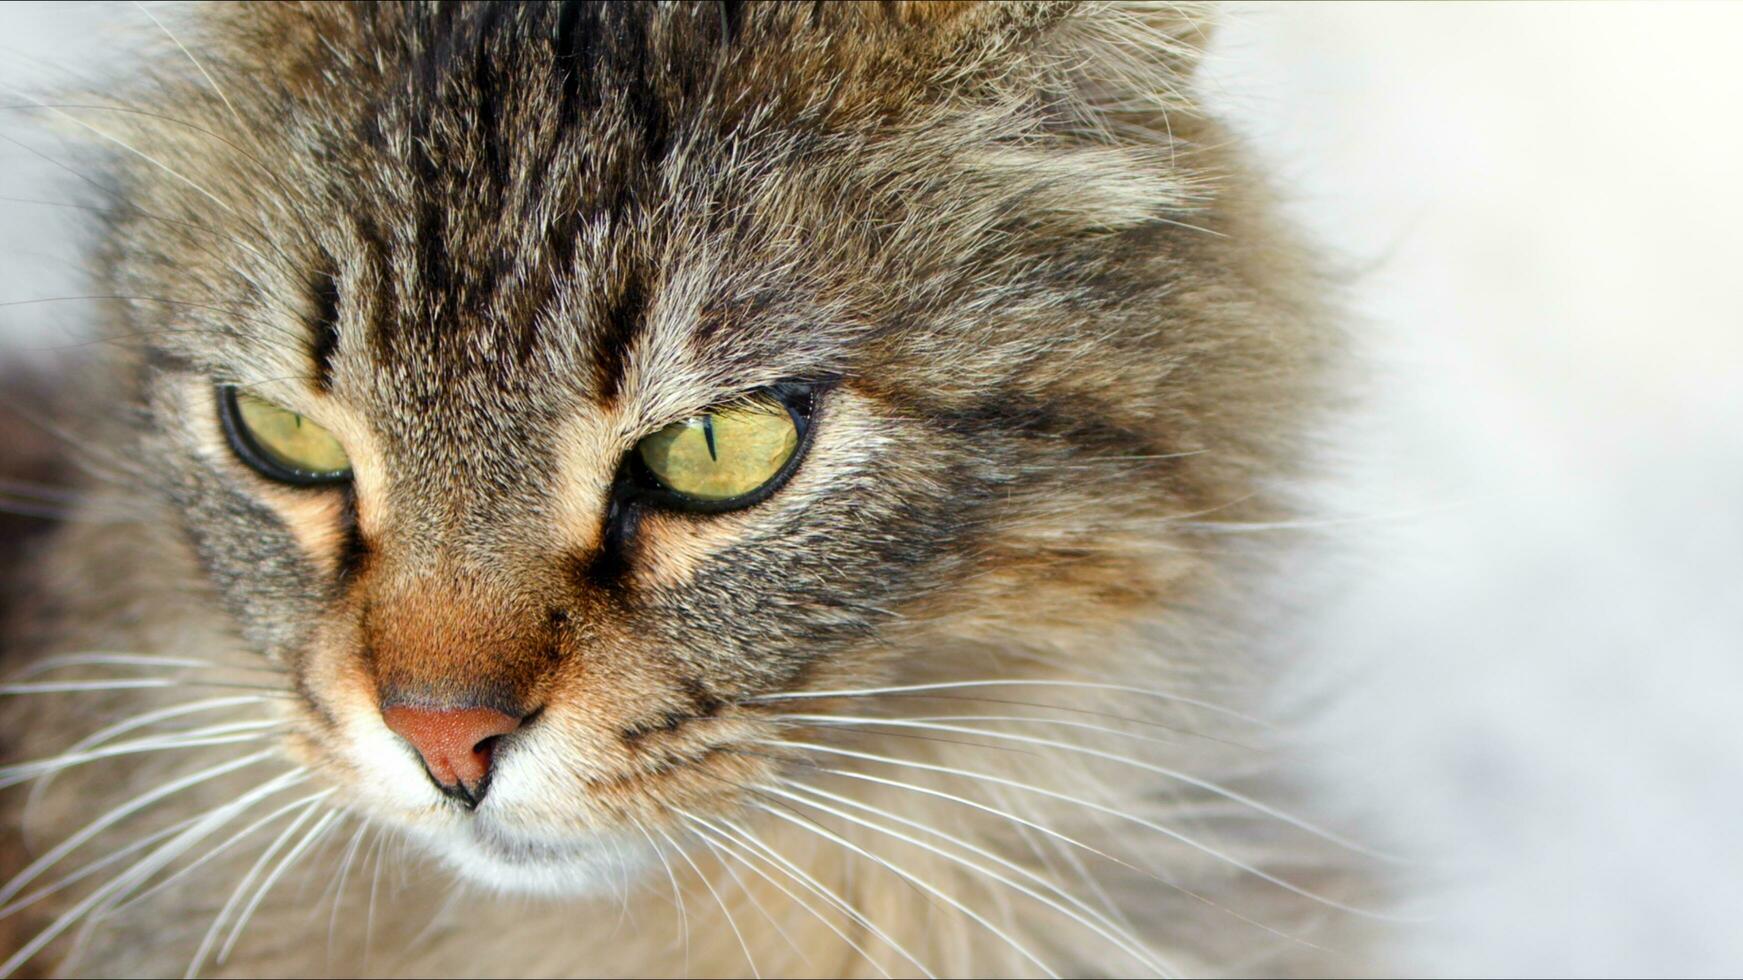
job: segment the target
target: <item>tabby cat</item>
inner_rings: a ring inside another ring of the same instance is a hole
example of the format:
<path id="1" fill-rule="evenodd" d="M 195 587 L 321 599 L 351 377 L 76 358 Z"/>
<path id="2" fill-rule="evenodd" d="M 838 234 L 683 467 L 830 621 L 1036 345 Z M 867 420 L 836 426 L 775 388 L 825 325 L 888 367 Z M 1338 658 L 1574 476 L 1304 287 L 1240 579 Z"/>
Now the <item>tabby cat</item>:
<path id="1" fill-rule="evenodd" d="M 21 555 L 6 649 L 4 972 L 115 975 L 1143 975 L 1322 972 L 1363 968 L 1383 860 L 1321 818 L 1263 717 L 1285 663 L 1261 637 L 1282 613 L 1270 581 L 1308 559 L 1246 529 L 1284 522 L 1340 359 L 1316 278 L 1226 132 L 1200 109 L 1192 79 L 1209 17 L 1195 5 L 1072 3 L 416 3 L 207 5 L 148 17 L 158 43 L 121 90 L 45 102 L 37 114 L 92 147 L 75 166 L 103 191 L 92 268 L 104 342 L 51 421 L 81 464 L 79 508 Z"/>

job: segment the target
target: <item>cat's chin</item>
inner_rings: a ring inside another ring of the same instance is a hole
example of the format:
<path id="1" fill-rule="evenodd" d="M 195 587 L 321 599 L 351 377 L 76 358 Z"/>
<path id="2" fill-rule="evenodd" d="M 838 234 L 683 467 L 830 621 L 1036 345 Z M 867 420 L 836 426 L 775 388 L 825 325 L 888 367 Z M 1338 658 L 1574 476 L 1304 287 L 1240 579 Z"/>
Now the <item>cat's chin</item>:
<path id="1" fill-rule="evenodd" d="M 612 833 L 560 840 L 533 837 L 495 827 L 487 821 L 473 819 L 458 828 L 419 831 L 416 835 L 437 858 L 458 876 L 474 884 L 499 892 L 547 896 L 582 896 L 618 891 L 658 859 L 646 841 Z"/>

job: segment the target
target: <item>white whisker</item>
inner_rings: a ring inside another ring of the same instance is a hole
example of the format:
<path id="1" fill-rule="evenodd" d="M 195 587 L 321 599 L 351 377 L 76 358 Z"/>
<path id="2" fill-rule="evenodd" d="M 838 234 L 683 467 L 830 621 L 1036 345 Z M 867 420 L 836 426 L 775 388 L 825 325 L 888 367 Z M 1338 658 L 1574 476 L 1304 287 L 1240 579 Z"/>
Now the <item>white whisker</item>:
<path id="1" fill-rule="evenodd" d="M 178 681 L 161 678 L 134 678 L 119 680 L 51 682 L 39 682 L 0 684 L 0 696 L 14 696 L 35 694 L 165 688 L 178 686 Z"/>
<path id="2" fill-rule="evenodd" d="M 333 892 L 333 903 L 329 916 L 327 936 L 327 964 L 330 973 L 332 952 L 336 944 L 337 928 L 340 912 L 344 903 L 344 893 L 350 870 L 370 825 L 366 820 L 360 817 L 356 831 L 351 838 L 336 874 Z"/>
<path id="3" fill-rule="evenodd" d="M 219 953 L 216 961 L 220 966 L 226 962 L 251 918 L 271 889 L 289 868 L 316 842 L 322 839 L 341 814 L 340 810 L 330 810 L 322 816 L 297 844 L 287 852 L 285 856 L 255 891 L 251 899 L 243 909 Z"/>
<path id="4" fill-rule="evenodd" d="M 204 196 L 231 214 L 237 214 L 235 209 L 207 189 L 163 162 L 132 145 L 125 140 L 87 122 L 70 113 L 46 104 L 11 86 L 1 86 L 11 92 L 13 96 L 60 117 L 125 150 L 155 167 Z"/>
<path id="5" fill-rule="evenodd" d="M 733 838 L 725 831 L 705 819 L 677 811 L 683 816 L 703 829 L 703 833 L 708 833 L 723 847 L 730 849 L 749 868 L 778 890 L 797 906 L 809 912 L 820 922 L 851 947 L 887 980 L 891 975 L 868 952 L 814 906 L 804 900 L 763 871 L 745 860 L 743 850 L 733 846 Z M 748 852 L 800 884 L 800 880 L 771 862 L 765 857 L 752 851 Z"/>
<path id="6" fill-rule="evenodd" d="M 378 830 L 372 845 L 374 856 L 374 863 L 366 911 L 363 953 L 359 972 L 366 972 L 372 948 L 373 925 L 383 863 L 388 837 L 388 829 L 384 826 Z"/>
<path id="7" fill-rule="evenodd" d="M 724 842 L 718 843 L 699 824 L 692 828 L 698 830 L 697 839 L 715 855 L 722 868 L 733 880 L 750 903 L 799 956 L 812 975 L 820 975 L 815 966 L 804 952 L 755 895 L 733 867 L 732 862 L 737 861 L 773 884 L 772 879 L 750 864 L 737 852 L 725 847 Z"/>
<path id="8" fill-rule="evenodd" d="M 128 678 L 113 680 L 14 683 L 0 685 L 0 696 L 16 696 L 55 693 L 67 693 L 170 688 L 204 688 L 250 690 L 272 693 L 284 697 L 293 696 L 287 687 L 233 682 L 205 681 L 182 678 Z"/>
<path id="9" fill-rule="evenodd" d="M 778 808 L 762 804 L 759 808 L 811 832 L 823 836 L 841 846 L 884 867 L 924 891 L 949 905 L 1002 941 L 1048 976 L 1058 980 L 1059 974 L 1046 963 L 1004 931 L 961 902 L 893 862 L 873 854 L 840 836 L 810 821 L 803 820 Z"/>
<path id="10" fill-rule="evenodd" d="M 1085 851 L 1133 871 L 1161 881 L 1157 875 L 1107 852 L 1038 822 L 981 802 L 933 788 L 858 772 L 830 767 L 818 767 L 818 771 L 834 775 L 919 793 L 946 800 L 984 812 L 1010 822 L 1017 826 L 1041 833 L 1052 839 Z"/>
<path id="11" fill-rule="evenodd" d="M 804 715 L 784 715 L 785 718 L 816 724 L 841 723 L 938 731 L 1000 739 L 1094 757 L 1140 769 L 1210 792 L 1354 852 L 1383 861 L 1400 862 L 1399 858 L 1375 850 L 1315 824 L 1213 782 L 1172 769 L 1122 755 L 1062 741 L 978 727 L 945 723 L 926 718 L 892 719 L 860 716 Z M 1158 740 L 1093 724 L 1057 719 L 1041 719 L 1016 716 L 970 716 L 995 721 L 1040 722 L 1149 741 Z"/>
<path id="12" fill-rule="evenodd" d="M 1149 719 L 1097 710 L 1079 706 L 970 695 L 904 693 L 901 700 L 919 700 L 1001 705 L 1087 716 L 1165 731 L 1177 735 L 1201 739 L 1237 748 L 1252 750 L 1254 746 L 1200 731 Z M 1008 716 L 1028 720 L 1044 720 L 1035 716 Z M 960 716 L 966 718 L 998 717 L 977 714 Z M 927 716 L 926 720 L 941 720 L 946 716 Z M 1161 739 L 1148 739 L 1163 744 L 1173 744 Z"/>
<path id="13" fill-rule="evenodd" d="M 932 969 L 918 959 L 859 909 L 764 841 L 741 824 L 722 820 L 740 839 L 758 850 L 770 860 L 776 862 L 783 871 L 833 905 L 912 964 L 926 977 L 931 978 L 937 976 Z"/>
<path id="14" fill-rule="evenodd" d="M 252 704 L 270 703 L 273 699 L 265 698 L 255 695 L 232 695 L 184 703 L 143 713 L 108 726 L 82 738 L 68 749 L 68 753 L 81 751 L 103 743 L 113 737 L 159 722 L 187 715 Z"/>
<path id="15" fill-rule="evenodd" d="M 689 975 L 690 953 L 690 939 L 688 917 L 684 900 L 671 864 L 664 851 L 650 833 L 642 821 L 632 818 L 631 822 L 644 837 L 659 858 L 669 883 L 673 899 L 674 907 L 678 914 L 680 937 L 684 951 L 685 975 Z"/>
<path id="16" fill-rule="evenodd" d="M 216 809 L 74 905 L 12 954 L 0 967 L 0 977 L 9 976 L 57 936 L 114 897 L 126 894 L 129 889 L 146 880 L 172 862 L 205 837 L 251 806 L 259 797 L 251 792 Z"/>
<path id="17" fill-rule="evenodd" d="M 213 920 L 197 949 L 184 976 L 190 980 L 198 974 L 229 917 L 245 898 L 254 882 L 277 853 L 316 811 L 325 795 L 332 791 L 327 791 L 316 798 L 309 800 L 295 819 L 271 842 L 241 879 Z"/>
<path id="18" fill-rule="evenodd" d="M 655 827 L 659 832 L 672 846 L 682 860 L 691 867 L 706 889 L 715 899 L 722 911 L 730 928 L 738 942 L 754 977 L 761 978 L 761 973 L 746 941 L 727 905 L 706 875 L 701 870 L 677 842 L 663 829 Z"/>
<path id="19" fill-rule="evenodd" d="M 1016 832 L 1048 873 L 1062 881 L 1065 877 L 1055 863 L 1056 859 L 1065 863 L 1068 870 L 1099 904 L 1100 909 L 1129 932 L 1136 932 L 1137 928 L 1102 885 L 1098 877 L 1090 872 L 1078 848 L 1053 837 L 1040 837 L 1027 821 L 1019 820 L 1012 822 Z M 1007 812 L 1016 808 L 1006 788 L 994 786 L 988 788 L 994 806 Z"/>
<path id="20" fill-rule="evenodd" d="M 858 689 L 841 689 L 814 691 L 799 691 L 755 696 L 742 699 L 749 703 L 897 695 L 916 692 L 985 687 L 1022 686 L 1059 688 L 1133 694 L 1191 706 L 1223 715 L 1264 728 L 1272 728 L 1270 724 L 1260 719 L 1214 703 L 1161 690 L 1114 683 L 1016 678 L 958 681 Z"/>
<path id="21" fill-rule="evenodd" d="M 840 818 L 922 849 L 1006 886 L 1064 915 L 1110 942 L 1130 955 L 1145 968 L 1162 975 L 1178 975 L 1178 971 L 1166 965 L 1136 939 L 1106 920 L 1105 916 L 1055 883 L 1009 860 L 962 838 L 870 805 L 814 787 L 789 782 L 793 789 L 886 818 L 937 837 L 1036 883 L 1060 898 L 1054 899 L 997 871 L 914 837 L 816 801 L 779 790 L 771 790 L 797 802 L 831 813 Z"/>
<path id="22" fill-rule="evenodd" d="M 272 757 L 273 751 L 263 751 L 213 766 L 154 788 L 107 812 L 31 863 L 0 888 L 0 902 L 10 901 L 27 884 L 74 850 L 119 821 L 158 801 L 201 783 Z"/>
<path id="23" fill-rule="evenodd" d="M 68 754 L 81 752 L 102 744 L 109 739 L 155 723 L 190 714 L 250 704 L 267 703 L 271 700 L 254 695 L 235 695 L 190 702 L 143 713 L 108 726 L 82 738 L 67 749 Z M 32 816 L 47 789 L 53 782 L 55 774 L 49 773 L 40 778 L 30 789 L 23 811 L 22 822 L 28 826 L 32 821 Z"/>
<path id="24" fill-rule="evenodd" d="M 1012 823 L 1020 829 L 1038 832 L 1059 843 L 1070 846 L 1059 848 L 1077 868 L 1079 877 L 1099 896 L 1110 914 L 1120 914 L 1116 903 L 1103 892 L 1098 881 L 1074 856 L 1079 849 L 1151 879 L 1190 898 L 1276 936 L 1310 948 L 1319 948 L 1310 942 L 1242 914 L 1150 869 L 1138 866 L 1124 859 L 1057 830 L 1004 809 L 930 787 L 854 771 L 818 765 L 816 771 L 932 796 L 981 811 Z M 994 784 L 991 789 L 1001 791 L 1006 788 Z"/>
<path id="25" fill-rule="evenodd" d="M 126 755 L 256 741 L 274 736 L 273 730 L 282 727 L 282 721 L 232 723 L 118 743 L 100 749 L 0 767 L 0 788 L 15 785 L 48 773 L 57 773 L 69 768 L 95 761 Z"/>
<path id="26" fill-rule="evenodd" d="M 204 64 L 185 46 L 171 29 L 152 13 L 144 3 L 134 0 L 134 6 L 169 38 L 203 77 L 241 127 L 243 133 L 253 133 L 227 95 L 208 71 Z"/>
<path id="27" fill-rule="evenodd" d="M 0 920 L 12 914 L 64 889 L 127 857 L 185 829 L 204 818 L 206 814 L 200 814 L 181 821 L 142 837 L 101 858 L 92 861 L 59 879 L 54 883 L 26 894 L 0 909 Z"/>
<path id="28" fill-rule="evenodd" d="M 258 830 L 290 812 L 307 805 L 319 796 L 305 796 L 284 805 L 255 820 L 229 837 L 208 849 L 196 859 L 147 889 L 110 910 L 111 914 L 120 914 L 135 906 L 172 887 L 179 881 L 191 875 Z M 282 783 L 271 790 L 275 793 L 303 782 L 307 777 L 307 769 L 298 769 L 281 777 Z"/>
<path id="29" fill-rule="evenodd" d="M 85 653 L 57 655 L 43 658 L 18 671 L 13 677 L 22 678 L 34 676 L 53 670 L 76 666 L 103 665 L 179 668 L 209 668 L 217 666 L 214 662 L 192 658 L 119 653 L 91 652 Z"/>
<path id="30" fill-rule="evenodd" d="M 1292 893 L 1351 914 L 1384 921 L 1409 921 L 1399 917 L 1355 907 L 1312 891 L 1264 871 L 1242 860 L 1163 825 L 1111 807 L 1031 784 L 990 774 L 811 743 L 767 740 L 767 744 L 799 748 L 898 766 L 904 766 L 977 780 L 1037 794 L 1119 818 L 1168 837 L 1204 854 Z"/>

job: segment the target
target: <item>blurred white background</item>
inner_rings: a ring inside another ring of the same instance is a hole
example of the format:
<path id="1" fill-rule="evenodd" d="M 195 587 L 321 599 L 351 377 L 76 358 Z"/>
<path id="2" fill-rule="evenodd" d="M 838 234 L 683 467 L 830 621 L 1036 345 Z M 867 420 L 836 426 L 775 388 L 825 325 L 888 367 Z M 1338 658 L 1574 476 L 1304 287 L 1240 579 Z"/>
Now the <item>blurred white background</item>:
<path id="1" fill-rule="evenodd" d="M 1381 793 L 1400 827 L 1433 843 L 1433 882 L 1413 902 L 1431 920 L 1400 940 L 1401 969 L 1427 974 L 1738 974 L 1743 966 L 1743 506 L 1743 32 L 1743 4 L 1409 5 L 1232 6 L 1212 41 L 1203 84 L 1216 105 L 1269 163 L 1296 217 L 1350 275 L 1347 303 L 1374 380 L 1367 407 L 1342 441 L 1345 480 L 1325 502 L 1326 533 L 1356 554 L 1354 580 L 1330 592 L 1307 656 L 1359 680 L 1343 710 L 1325 720 L 1326 780 L 1356 796 Z M 110 67 L 118 35 L 148 24 L 132 5 L 0 5 L 0 81 L 33 83 Z M 0 199 L 0 303 L 85 292 L 77 276 L 76 212 Z M 14 357 L 79 335 L 81 303 L 0 306 L 0 339 Z M 64 200 L 66 176 L 16 144 L 0 138 L 0 197 Z M 59 153 L 30 113 L 0 114 L 0 136 Z"/>
<path id="2" fill-rule="evenodd" d="M 1408 939 L 1404 963 L 1440 975 L 1737 975 L 1743 967 L 1743 321 L 1743 5 L 1431 5 L 1233 6 L 1215 40 L 1206 84 L 1227 116 L 1258 144 L 1299 218 L 1353 274 L 1348 301 L 1376 378 L 1369 408 L 1349 443 L 1358 476 L 1325 505 L 1341 539 L 1361 549 L 1355 583 L 1324 614 L 1318 653 L 1366 682 L 1330 726 L 1351 789 L 1384 792 L 1401 826 L 1436 839 L 1447 877 L 1420 908 L 1435 919 Z"/>

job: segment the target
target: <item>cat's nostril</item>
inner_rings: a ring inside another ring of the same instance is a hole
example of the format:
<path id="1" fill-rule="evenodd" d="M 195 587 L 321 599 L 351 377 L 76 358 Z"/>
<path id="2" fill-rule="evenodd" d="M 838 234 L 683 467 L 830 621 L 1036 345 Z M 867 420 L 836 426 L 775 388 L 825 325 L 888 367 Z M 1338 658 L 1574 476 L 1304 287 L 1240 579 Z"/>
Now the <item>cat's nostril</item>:
<path id="1" fill-rule="evenodd" d="M 400 705 L 383 708 L 382 715 L 387 726 L 417 750 L 431 776 L 444 790 L 453 794 L 471 806 L 476 806 L 482 799 L 487 786 L 494 754 L 502 736 L 521 727 L 522 719 L 488 707 L 451 709 Z"/>

